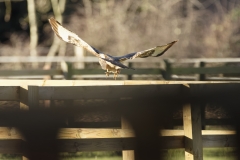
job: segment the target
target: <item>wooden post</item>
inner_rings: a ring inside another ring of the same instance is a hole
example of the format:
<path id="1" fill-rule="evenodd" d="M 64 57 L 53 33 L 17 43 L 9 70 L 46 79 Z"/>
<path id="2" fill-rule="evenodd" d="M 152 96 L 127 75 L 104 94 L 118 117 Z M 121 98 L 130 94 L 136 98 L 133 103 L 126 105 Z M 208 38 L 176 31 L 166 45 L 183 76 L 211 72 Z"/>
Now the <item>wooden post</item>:
<path id="1" fill-rule="evenodd" d="M 206 104 L 200 104 L 201 110 L 201 120 L 202 130 L 205 130 L 206 128 L 206 120 L 205 122 L 206 117 L 205 116 Z"/>
<path id="2" fill-rule="evenodd" d="M 28 86 L 28 109 L 30 108 L 34 108 L 38 107 L 39 103 L 39 99 L 38 97 L 39 93 L 38 86 Z M 22 156 L 22 160 L 27 160 L 29 159 L 25 156 Z M 19 92 L 23 94 L 24 92 L 23 90 L 22 92 Z M 20 106 L 21 108 L 21 103 Z M 25 95 L 21 95 L 23 96 Z"/>
<path id="3" fill-rule="evenodd" d="M 205 81 L 206 79 L 206 75 L 204 74 L 200 74 L 202 73 L 198 74 L 196 80 L 201 81 Z M 205 62 L 199 62 L 195 64 L 195 67 L 197 67 L 201 68 L 205 67 Z"/>
<path id="4" fill-rule="evenodd" d="M 72 64 L 67 62 L 62 61 L 61 63 L 61 67 L 64 78 L 64 79 L 68 80 L 72 79 Z"/>
<path id="5" fill-rule="evenodd" d="M 68 126 L 72 125 L 75 121 L 75 116 L 73 115 L 71 116 L 67 118 L 66 118 L 65 122 L 66 126 Z M 65 100 L 64 103 L 64 107 L 70 108 L 74 106 L 74 100 Z"/>
<path id="6" fill-rule="evenodd" d="M 29 160 L 27 157 L 23 156 L 22 159 L 23 160 Z"/>
<path id="7" fill-rule="evenodd" d="M 165 59 L 164 61 L 165 63 L 165 71 L 163 72 L 162 73 L 163 78 L 166 80 L 171 80 L 172 78 L 171 77 L 172 73 L 171 69 L 171 65 L 168 60 Z"/>
<path id="8" fill-rule="evenodd" d="M 19 92 L 20 96 L 19 94 L 20 100 L 20 110 L 29 110 L 28 101 L 28 93 L 27 89 L 28 91 L 28 86 L 26 85 L 22 85 L 21 87 L 20 85 Z"/>
<path id="9" fill-rule="evenodd" d="M 29 110 L 29 106 L 27 105 L 28 103 L 28 99 L 27 94 L 28 94 L 27 90 L 27 86 L 25 85 L 23 85 L 19 87 L 19 91 L 20 103 L 20 110 Z M 24 154 L 22 157 L 22 160 L 29 160 Z"/>
<path id="10" fill-rule="evenodd" d="M 38 86 L 30 86 L 32 85 L 28 86 L 28 102 L 29 108 L 35 108 L 39 106 L 39 97 L 38 99 L 39 91 Z"/>
<path id="11" fill-rule="evenodd" d="M 73 75 L 73 67 L 72 63 L 67 63 L 68 69 L 68 70 L 67 74 L 68 72 L 67 76 L 67 80 L 71 80 Z"/>
<path id="12" fill-rule="evenodd" d="M 129 74 L 127 77 L 127 80 L 132 80 L 132 75 Z M 130 61 L 128 64 L 128 67 L 132 68 L 130 67 L 132 67 L 132 63 Z"/>
<path id="13" fill-rule="evenodd" d="M 184 126 L 185 144 L 185 160 L 203 160 L 203 148 L 202 143 L 201 124 L 201 110 L 200 106 L 192 106 L 189 104 L 187 104 L 183 106 L 183 122 Z"/>
<path id="14" fill-rule="evenodd" d="M 77 59 L 78 60 L 80 61 L 84 59 L 86 54 L 86 52 L 84 48 L 82 47 L 80 47 L 74 46 L 74 50 L 75 56 Z M 84 69 L 85 67 L 85 66 L 84 62 L 80 62 L 76 63 L 74 68 L 79 69 Z"/>
<path id="15" fill-rule="evenodd" d="M 127 151 L 122 151 L 122 160 L 134 160 L 135 159 L 134 154 L 134 150 L 129 150 Z M 123 117 L 121 119 L 121 123 L 122 129 L 131 129 L 132 128 L 129 122 Z"/>

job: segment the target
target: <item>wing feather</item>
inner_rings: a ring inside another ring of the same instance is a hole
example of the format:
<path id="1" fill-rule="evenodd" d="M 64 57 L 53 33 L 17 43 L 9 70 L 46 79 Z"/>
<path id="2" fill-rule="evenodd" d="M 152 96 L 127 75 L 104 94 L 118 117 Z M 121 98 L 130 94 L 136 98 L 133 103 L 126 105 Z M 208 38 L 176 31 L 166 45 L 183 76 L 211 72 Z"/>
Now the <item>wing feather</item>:
<path id="1" fill-rule="evenodd" d="M 125 56 L 117 57 L 119 61 L 124 61 L 129 59 L 140 58 L 146 58 L 151 56 L 152 57 L 157 57 L 163 55 L 171 46 L 177 42 L 178 41 L 174 41 L 165 45 L 159 46 L 157 46 L 153 48 L 138 52 L 136 52 L 124 55 Z"/>
<path id="2" fill-rule="evenodd" d="M 52 17 L 49 19 L 49 23 L 50 23 L 53 30 L 56 35 L 61 39 L 66 42 L 70 43 L 79 47 L 83 47 L 84 48 L 88 51 L 94 55 L 98 57 L 100 57 L 99 54 L 100 52 L 96 49 L 92 47 L 84 41 L 76 34 L 70 31 L 65 28 L 57 21 Z"/>

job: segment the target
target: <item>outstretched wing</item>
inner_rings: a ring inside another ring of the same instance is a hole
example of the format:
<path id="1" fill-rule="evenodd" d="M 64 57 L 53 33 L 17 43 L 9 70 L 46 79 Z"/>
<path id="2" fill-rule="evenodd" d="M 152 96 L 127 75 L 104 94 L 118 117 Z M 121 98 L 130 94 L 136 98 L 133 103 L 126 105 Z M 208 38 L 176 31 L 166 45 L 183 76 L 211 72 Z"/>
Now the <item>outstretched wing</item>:
<path id="1" fill-rule="evenodd" d="M 146 50 L 138 52 L 136 52 L 128 54 L 125 55 L 120 57 L 115 57 L 120 61 L 124 61 L 129 59 L 140 58 L 146 58 L 151 56 L 153 57 L 157 57 L 163 55 L 173 44 L 177 42 L 178 41 L 174 41 L 170 43 L 165 45 L 159 46 L 157 46 L 153 48 Z"/>
<path id="2" fill-rule="evenodd" d="M 100 52 L 96 49 L 93 47 L 92 47 L 89 45 L 74 33 L 70 31 L 65 28 L 57 21 L 52 17 L 49 19 L 49 23 L 50 23 L 52 28 L 54 32 L 58 37 L 64 41 L 75 45 L 81 47 L 85 48 L 85 49 L 94 55 L 98 57 L 100 57 L 99 54 Z"/>

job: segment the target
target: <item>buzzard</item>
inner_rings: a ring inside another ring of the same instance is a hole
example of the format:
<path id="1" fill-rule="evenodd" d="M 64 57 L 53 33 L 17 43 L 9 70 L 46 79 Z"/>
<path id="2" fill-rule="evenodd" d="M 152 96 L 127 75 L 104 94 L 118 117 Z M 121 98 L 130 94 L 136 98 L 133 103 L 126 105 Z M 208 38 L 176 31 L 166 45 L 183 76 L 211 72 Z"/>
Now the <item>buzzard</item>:
<path id="1" fill-rule="evenodd" d="M 55 34 L 61 39 L 66 42 L 70 43 L 79 47 L 82 47 L 94 55 L 99 58 L 99 62 L 103 70 L 106 70 L 106 76 L 109 76 L 109 72 L 114 74 L 114 78 L 115 80 L 120 72 L 120 69 L 133 69 L 126 66 L 121 63 L 124 61 L 130 59 L 139 58 L 156 57 L 163 55 L 171 46 L 177 42 L 178 41 L 174 41 L 165 45 L 159 46 L 157 46 L 153 48 L 142 51 L 131 53 L 121 56 L 112 56 L 108 54 L 105 54 L 101 52 L 95 48 L 91 46 L 84 41 L 76 34 L 70 31 L 65 28 L 57 21 L 53 18 L 53 17 L 49 19 L 49 22 Z"/>

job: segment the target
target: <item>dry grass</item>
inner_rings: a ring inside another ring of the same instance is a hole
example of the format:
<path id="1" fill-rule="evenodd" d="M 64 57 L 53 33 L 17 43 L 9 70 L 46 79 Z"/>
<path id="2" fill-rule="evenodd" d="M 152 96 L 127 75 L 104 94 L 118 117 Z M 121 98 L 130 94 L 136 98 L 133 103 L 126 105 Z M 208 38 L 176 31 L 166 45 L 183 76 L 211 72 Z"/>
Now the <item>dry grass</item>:
<path id="1" fill-rule="evenodd" d="M 158 45 L 164 44 L 173 40 L 179 39 L 179 41 L 163 58 L 175 57 L 173 58 L 194 57 L 225 57 L 238 56 L 237 48 L 240 38 L 237 34 L 240 25 L 239 21 L 240 9 L 236 1 L 225 1 L 221 5 L 217 0 L 210 3 L 206 1 L 196 1 L 196 3 L 185 4 L 188 7 L 183 7 L 183 1 L 153 0 L 149 1 L 145 0 L 134 1 L 130 0 L 119 1 L 111 0 L 92 1 L 83 0 L 84 7 L 77 10 L 78 13 L 65 18 L 70 18 L 69 22 L 66 26 L 80 35 L 85 40 L 92 45 L 107 53 L 117 55 L 145 49 Z M 227 9 L 224 5 L 228 6 Z"/>

